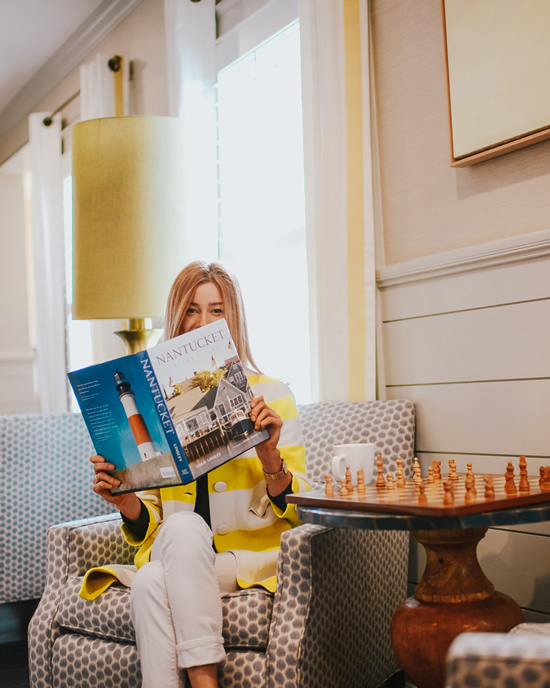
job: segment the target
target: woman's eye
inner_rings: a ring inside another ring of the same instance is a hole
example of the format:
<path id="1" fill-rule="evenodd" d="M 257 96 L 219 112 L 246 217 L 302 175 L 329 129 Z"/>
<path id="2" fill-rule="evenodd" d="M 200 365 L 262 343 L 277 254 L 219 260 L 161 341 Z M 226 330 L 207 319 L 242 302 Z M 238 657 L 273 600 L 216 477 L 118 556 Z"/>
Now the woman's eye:
<path id="1" fill-rule="evenodd" d="M 189 315 L 195 314 L 197 313 L 197 309 L 193 307 L 189 307 L 186 312 L 188 316 Z"/>
<path id="2" fill-rule="evenodd" d="M 223 313 L 223 309 L 220 308 L 216 308 L 212 310 L 212 313 L 216 315 L 222 315 Z"/>

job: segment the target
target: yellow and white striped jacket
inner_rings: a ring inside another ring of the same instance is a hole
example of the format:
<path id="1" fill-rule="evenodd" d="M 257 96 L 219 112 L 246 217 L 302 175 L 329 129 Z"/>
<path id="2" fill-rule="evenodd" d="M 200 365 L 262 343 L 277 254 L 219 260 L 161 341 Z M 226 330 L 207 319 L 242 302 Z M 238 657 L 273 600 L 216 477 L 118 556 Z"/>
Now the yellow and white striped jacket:
<path id="1" fill-rule="evenodd" d="M 243 588 L 260 585 L 273 592 L 275 588 L 276 567 L 281 534 L 299 523 L 295 505 L 287 505 L 283 512 L 269 499 L 261 462 L 253 449 L 211 471 L 208 475 L 208 484 L 211 524 L 216 552 L 233 551 L 237 561 L 238 585 Z M 283 382 L 261 375 L 247 375 L 254 395 L 262 395 L 266 403 L 279 414 L 283 422 L 278 448 L 292 475 L 292 493 L 310 490 L 305 471 L 305 452 L 297 408 L 292 393 Z M 128 542 L 140 547 L 135 559 L 138 568 L 149 560 L 151 549 L 162 522 L 174 513 L 183 510 L 194 511 L 196 496 L 196 482 L 188 485 L 164 488 L 137 493 L 149 512 L 149 525 L 143 540 L 137 541 L 128 527 L 123 524 L 122 529 Z"/>

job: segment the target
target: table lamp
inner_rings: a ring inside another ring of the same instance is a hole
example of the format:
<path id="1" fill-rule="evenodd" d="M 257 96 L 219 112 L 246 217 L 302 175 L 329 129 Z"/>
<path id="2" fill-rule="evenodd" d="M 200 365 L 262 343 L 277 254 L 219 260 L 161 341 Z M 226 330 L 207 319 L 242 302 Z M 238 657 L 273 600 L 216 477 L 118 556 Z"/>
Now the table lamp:
<path id="1" fill-rule="evenodd" d="M 162 331 L 151 329 L 151 318 L 163 315 L 170 286 L 185 263 L 182 192 L 183 180 L 183 133 L 181 119 L 168 117 L 112 117 L 84 121 L 73 126 L 72 150 L 73 200 L 73 319 L 128 319 L 128 329 L 116 332 L 125 342 L 129 354 L 156 343 Z"/>

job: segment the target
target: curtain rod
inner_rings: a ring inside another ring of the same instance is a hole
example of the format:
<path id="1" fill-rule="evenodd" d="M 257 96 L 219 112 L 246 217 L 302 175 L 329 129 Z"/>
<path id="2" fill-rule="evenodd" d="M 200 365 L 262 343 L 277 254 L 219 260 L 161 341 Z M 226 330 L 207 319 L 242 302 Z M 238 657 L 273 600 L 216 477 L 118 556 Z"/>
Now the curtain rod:
<path id="1" fill-rule="evenodd" d="M 43 124 L 48 127 L 53 123 L 53 117 L 61 111 L 75 99 L 80 95 L 80 90 L 79 90 L 68 99 L 51 114 L 43 119 Z M 108 60 L 107 64 L 110 69 L 114 72 L 118 72 L 120 70 L 122 62 L 122 56 L 116 55 Z"/>
<path id="2" fill-rule="evenodd" d="M 69 98 L 53 112 L 48 116 L 43 119 L 43 123 L 46 127 L 50 127 L 53 122 L 53 117 L 62 110 L 80 95 L 80 90 L 79 90 Z"/>

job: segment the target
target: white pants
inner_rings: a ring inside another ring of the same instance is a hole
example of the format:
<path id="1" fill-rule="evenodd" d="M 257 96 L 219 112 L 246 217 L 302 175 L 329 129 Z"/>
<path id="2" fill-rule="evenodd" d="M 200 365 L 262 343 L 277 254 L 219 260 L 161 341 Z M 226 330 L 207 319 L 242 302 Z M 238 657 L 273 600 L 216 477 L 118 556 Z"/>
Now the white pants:
<path id="1" fill-rule="evenodd" d="M 184 688 L 184 668 L 223 662 L 225 657 L 222 632 L 221 594 L 236 590 L 236 560 L 232 553 L 216 554 L 212 547 L 212 532 L 202 517 L 192 512 L 179 512 L 170 516 L 162 526 L 153 546 L 150 561 L 139 569 L 131 587 L 131 617 L 134 625 L 143 679 L 142 688 Z"/>

